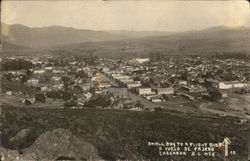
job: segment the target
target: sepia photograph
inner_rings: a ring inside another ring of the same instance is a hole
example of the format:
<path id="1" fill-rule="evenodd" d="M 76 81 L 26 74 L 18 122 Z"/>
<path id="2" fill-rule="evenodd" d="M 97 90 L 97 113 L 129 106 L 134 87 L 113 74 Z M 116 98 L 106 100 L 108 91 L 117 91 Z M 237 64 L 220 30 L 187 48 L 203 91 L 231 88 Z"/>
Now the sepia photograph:
<path id="1" fill-rule="evenodd" d="M 0 77 L 0 161 L 144 161 L 250 161 L 250 6 L 248 1 L 240 0 L 110 0 L 1 0 Z"/>

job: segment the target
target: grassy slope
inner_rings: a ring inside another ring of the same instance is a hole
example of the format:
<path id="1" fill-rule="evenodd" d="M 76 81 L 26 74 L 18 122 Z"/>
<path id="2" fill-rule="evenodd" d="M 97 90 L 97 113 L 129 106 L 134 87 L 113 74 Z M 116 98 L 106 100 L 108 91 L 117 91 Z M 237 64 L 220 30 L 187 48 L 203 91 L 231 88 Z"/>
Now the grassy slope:
<path id="1" fill-rule="evenodd" d="M 3 107 L 1 117 L 3 136 L 3 143 L 10 148 L 15 148 L 19 147 L 21 149 L 27 147 L 42 133 L 59 127 L 69 129 L 76 135 L 82 137 L 96 146 L 99 152 L 102 157 L 110 160 L 119 158 L 122 159 L 137 159 L 142 156 L 146 159 L 155 160 L 166 160 L 166 158 L 159 156 L 155 148 L 147 147 L 147 141 L 165 141 L 210 142 L 215 142 L 222 141 L 224 137 L 229 137 L 233 143 L 233 144 L 229 146 L 236 150 L 237 156 L 242 160 L 246 160 L 248 154 L 247 143 L 249 140 L 245 137 L 249 135 L 250 127 L 249 125 L 239 125 L 235 123 L 236 118 L 223 117 L 225 118 L 215 118 L 192 116 L 181 114 L 175 114 L 152 112 L 132 112 L 124 111 L 102 110 L 73 110 L 51 109 L 31 109 L 9 108 Z M 15 135 L 19 131 L 25 128 L 29 128 L 33 131 L 29 137 L 29 141 L 16 144 L 11 144 L 7 141 L 10 137 Z M 220 161 L 220 156 L 213 158 L 196 158 L 195 160 L 213 160 Z M 193 160 L 195 158 L 187 157 L 172 157 L 176 160 Z"/>

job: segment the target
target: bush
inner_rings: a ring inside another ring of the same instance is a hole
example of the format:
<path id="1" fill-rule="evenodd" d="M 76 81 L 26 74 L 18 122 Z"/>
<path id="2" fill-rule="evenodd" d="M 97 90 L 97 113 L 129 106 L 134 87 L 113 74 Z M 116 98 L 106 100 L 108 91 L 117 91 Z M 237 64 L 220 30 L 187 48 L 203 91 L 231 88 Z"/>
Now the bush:
<path id="1" fill-rule="evenodd" d="M 31 105 L 31 102 L 28 100 L 26 100 L 24 101 L 25 105 Z"/>
<path id="2" fill-rule="evenodd" d="M 160 112 L 163 111 L 162 107 L 157 107 L 153 110 L 156 112 Z"/>
<path id="3" fill-rule="evenodd" d="M 35 100 L 36 102 L 40 102 L 45 103 L 46 102 L 46 98 L 44 94 L 40 93 L 35 95 Z"/>

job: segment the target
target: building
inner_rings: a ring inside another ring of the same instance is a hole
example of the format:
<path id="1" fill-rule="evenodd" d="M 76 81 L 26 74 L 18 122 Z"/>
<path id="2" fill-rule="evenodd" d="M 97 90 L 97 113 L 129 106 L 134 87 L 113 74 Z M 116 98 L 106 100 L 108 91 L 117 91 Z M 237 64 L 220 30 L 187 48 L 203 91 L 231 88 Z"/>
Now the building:
<path id="1" fill-rule="evenodd" d="M 140 83 L 128 83 L 127 86 L 129 89 L 134 88 L 141 87 L 142 84 Z"/>
<path id="2" fill-rule="evenodd" d="M 228 82 L 224 81 L 226 82 L 219 82 L 219 86 L 218 84 L 219 89 L 224 89 L 239 88 L 243 88 L 248 86 L 248 84 L 247 83 L 237 82 L 239 81 Z"/>
<path id="3" fill-rule="evenodd" d="M 204 87 L 197 85 L 191 85 L 189 86 L 182 86 L 182 89 L 189 92 L 204 92 L 208 90 Z"/>
<path id="4" fill-rule="evenodd" d="M 161 98 L 158 96 L 154 96 L 156 97 L 151 97 L 150 100 L 155 103 L 157 103 L 162 102 Z"/>
<path id="5" fill-rule="evenodd" d="M 108 93 L 114 94 L 112 95 L 116 98 L 128 98 L 128 93 L 127 88 L 117 88 L 113 87 L 108 89 Z"/>
<path id="6" fill-rule="evenodd" d="M 32 79 L 27 80 L 27 83 L 30 84 L 35 85 L 39 83 L 39 79 L 32 78 Z"/>
<path id="7" fill-rule="evenodd" d="M 48 67 L 43 68 L 46 70 L 53 70 L 53 67 L 52 66 L 48 66 Z"/>
<path id="8" fill-rule="evenodd" d="M 111 84 L 109 83 L 100 83 L 99 85 L 98 83 L 98 88 L 107 88 L 111 87 Z"/>
<path id="9" fill-rule="evenodd" d="M 138 91 L 139 95 L 148 95 L 152 94 L 152 92 L 151 88 L 139 88 Z"/>
<path id="10" fill-rule="evenodd" d="M 172 87 L 168 88 L 157 88 L 156 91 L 157 89 L 157 93 L 158 95 L 167 94 L 174 94 L 174 88 Z"/>
<path id="11" fill-rule="evenodd" d="M 45 70 L 34 70 L 34 72 L 33 70 L 34 74 L 44 74 L 45 72 Z"/>
<path id="12" fill-rule="evenodd" d="M 142 63 L 149 62 L 149 58 L 137 58 L 135 59 L 134 60 L 134 61 L 141 64 Z"/>
<path id="13" fill-rule="evenodd" d="M 63 89 L 64 85 L 62 84 L 56 84 L 52 86 L 54 89 Z"/>

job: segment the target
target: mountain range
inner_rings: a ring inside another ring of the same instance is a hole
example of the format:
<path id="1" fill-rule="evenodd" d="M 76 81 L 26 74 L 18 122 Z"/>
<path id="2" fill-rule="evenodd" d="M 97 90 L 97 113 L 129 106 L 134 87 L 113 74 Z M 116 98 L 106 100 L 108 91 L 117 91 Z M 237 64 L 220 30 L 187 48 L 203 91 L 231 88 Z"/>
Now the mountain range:
<path id="1" fill-rule="evenodd" d="M 222 26 L 218 26 L 202 30 L 183 32 L 172 32 L 150 31 L 137 31 L 115 30 L 108 30 L 100 31 L 77 29 L 59 26 L 39 27 L 29 27 L 19 24 L 9 25 L 2 23 L 1 25 L 2 41 L 3 53 L 14 52 L 17 50 L 22 51 L 46 49 L 55 50 L 59 49 L 68 50 L 88 51 L 90 50 L 98 53 L 102 52 L 104 53 L 117 52 L 131 53 L 135 52 L 139 53 L 162 52 L 168 53 L 169 52 L 211 52 L 241 52 L 250 53 L 250 28 L 245 27 L 231 28 Z"/>

